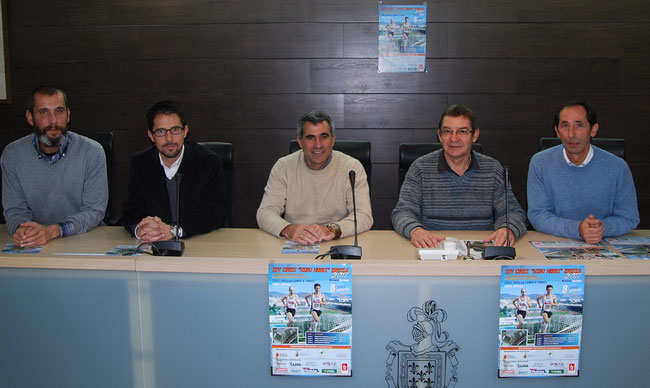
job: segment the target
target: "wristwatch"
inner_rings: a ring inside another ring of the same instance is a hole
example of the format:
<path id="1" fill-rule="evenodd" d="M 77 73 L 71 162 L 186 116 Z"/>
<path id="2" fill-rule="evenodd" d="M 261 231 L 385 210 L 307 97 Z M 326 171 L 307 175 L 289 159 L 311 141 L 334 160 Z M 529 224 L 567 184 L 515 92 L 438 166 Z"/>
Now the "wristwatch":
<path id="1" fill-rule="evenodd" d="M 172 225 L 170 229 L 170 232 L 172 236 L 172 238 L 176 238 L 176 237 L 180 238 L 183 237 L 183 232 L 182 227 L 181 227 L 177 225 Z"/>
<path id="2" fill-rule="evenodd" d="M 341 229 L 339 225 L 335 223 L 330 223 L 325 226 L 332 232 L 335 233 L 334 241 L 340 238 L 342 233 Z"/>

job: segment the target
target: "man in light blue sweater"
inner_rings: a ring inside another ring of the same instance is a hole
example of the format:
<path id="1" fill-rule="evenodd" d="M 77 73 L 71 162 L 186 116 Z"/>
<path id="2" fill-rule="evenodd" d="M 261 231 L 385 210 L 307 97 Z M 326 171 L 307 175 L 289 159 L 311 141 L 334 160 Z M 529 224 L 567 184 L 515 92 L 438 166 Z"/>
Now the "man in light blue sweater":
<path id="1" fill-rule="evenodd" d="M 541 232 L 564 237 L 582 240 L 588 243 L 598 243 L 605 237 L 618 236 L 632 231 L 639 223 L 639 215 L 633 178 L 628 166 L 623 159 L 590 144 L 590 139 L 596 135 L 598 128 L 596 111 L 584 102 L 570 102 L 563 105 L 555 115 L 555 131 L 563 144 L 540 152 L 532 157 L 529 168 L 527 193 L 529 209 L 528 217 L 533 227 Z"/>
<path id="2" fill-rule="evenodd" d="M 27 122 L 33 127 L 34 133 L 12 142 L 4 149 L 0 162 L 2 170 L 2 202 L 8 231 L 12 236 L 12 243 L 18 247 L 33 247 L 45 244 L 53 239 L 73 234 L 83 233 L 99 225 L 103 219 L 108 199 L 108 192 L 105 153 L 97 142 L 67 130 L 70 114 L 64 91 L 50 86 L 36 88 L 30 96 L 26 113 Z"/>

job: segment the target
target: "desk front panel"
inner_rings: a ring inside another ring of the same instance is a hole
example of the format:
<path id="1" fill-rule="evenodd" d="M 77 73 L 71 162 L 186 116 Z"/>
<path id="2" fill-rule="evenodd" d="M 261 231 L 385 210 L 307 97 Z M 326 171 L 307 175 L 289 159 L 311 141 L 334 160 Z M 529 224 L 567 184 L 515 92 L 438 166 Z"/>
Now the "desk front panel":
<path id="1" fill-rule="evenodd" d="M 141 273 L 140 280 L 143 313 L 152 319 L 143 321 L 145 364 L 145 381 L 154 382 L 156 387 L 192 386 L 197 387 L 282 387 L 305 384 L 321 387 L 387 387 L 387 377 L 396 380 L 397 361 L 389 362 L 391 354 L 386 347 L 393 341 L 399 341 L 407 347 L 416 343 L 413 336 L 414 322 L 408 322 L 407 313 L 412 307 L 421 308 L 425 302 L 433 300 L 446 317 L 440 327 L 459 349 L 455 354 L 457 387 L 515 387 L 525 383 L 520 379 L 497 379 L 499 277 L 357 276 L 353 282 L 353 376 L 349 378 L 285 377 L 271 376 L 269 371 L 267 275 L 180 274 L 176 273 Z M 650 370 L 646 364 L 650 338 L 645 332 L 650 323 L 650 310 L 641 307 L 650 302 L 650 278 L 638 276 L 587 276 L 580 376 L 575 378 L 528 379 L 525 384 L 532 387 L 564 386 L 589 387 L 640 387 L 650 380 Z M 453 364 L 449 359 L 443 370 L 447 385 L 454 375 Z"/>
<path id="2" fill-rule="evenodd" d="M 141 386 L 142 378 L 140 327 L 136 272 L 65 270 L 22 269 L 0 268 L 0 387 L 103 387 L 107 388 Z"/>

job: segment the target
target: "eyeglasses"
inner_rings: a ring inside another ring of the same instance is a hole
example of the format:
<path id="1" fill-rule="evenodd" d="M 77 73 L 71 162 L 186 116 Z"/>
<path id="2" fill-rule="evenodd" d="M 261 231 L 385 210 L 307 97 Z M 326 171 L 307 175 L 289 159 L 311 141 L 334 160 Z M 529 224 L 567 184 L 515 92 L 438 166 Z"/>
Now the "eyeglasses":
<path id="1" fill-rule="evenodd" d="M 455 131 L 451 129 L 445 128 L 441 129 L 440 128 L 440 132 L 441 136 L 450 136 L 455 133 L 456 135 L 461 136 L 467 136 L 473 133 L 473 129 L 463 128 L 459 129 Z"/>
<path id="2" fill-rule="evenodd" d="M 155 136 L 157 137 L 161 137 L 166 136 L 167 132 L 172 132 L 170 133 L 174 135 L 178 135 L 183 132 L 184 128 L 179 126 L 175 126 L 173 127 L 168 129 L 164 128 L 159 128 L 152 131 Z"/>

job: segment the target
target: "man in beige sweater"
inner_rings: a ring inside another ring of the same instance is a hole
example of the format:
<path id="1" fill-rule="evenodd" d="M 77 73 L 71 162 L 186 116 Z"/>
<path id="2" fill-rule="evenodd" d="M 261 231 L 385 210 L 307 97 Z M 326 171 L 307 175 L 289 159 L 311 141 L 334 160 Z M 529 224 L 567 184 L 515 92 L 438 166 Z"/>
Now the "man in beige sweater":
<path id="1" fill-rule="evenodd" d="M 297 125 L 298 135 L 297 139 L 302 149 L 290 155 L 280 158 L 272 168 L 257 215 L 257 221 L 260 228 L 276 236 L 281 236 L 301 244 L 310 244 L 354 235 L 354 226 L 352 192 L 349 180 L 349 171 L 354 170 L 356 175 L 355 189 L 357 208 L 358 232 L 364 232 L 372 226 L 373 221 L 366 172 L 359 161 L 343 153 L 332 150 L 336 138 L 334 123 L 328 115 L 319 111 L 312 111 L 302 116 Z"/>

